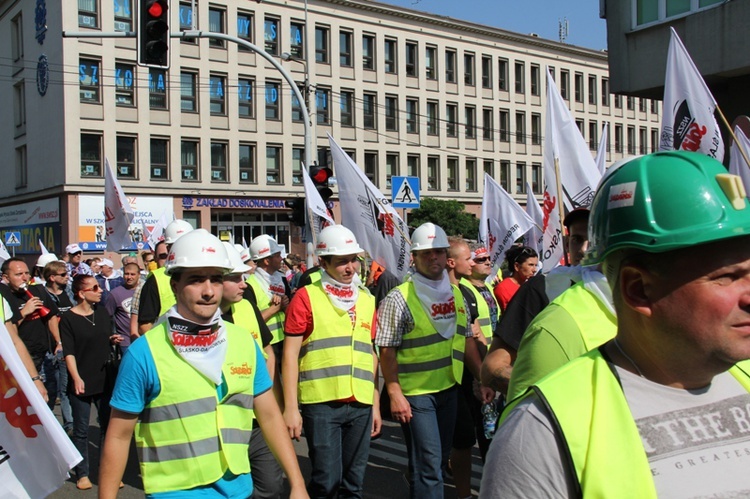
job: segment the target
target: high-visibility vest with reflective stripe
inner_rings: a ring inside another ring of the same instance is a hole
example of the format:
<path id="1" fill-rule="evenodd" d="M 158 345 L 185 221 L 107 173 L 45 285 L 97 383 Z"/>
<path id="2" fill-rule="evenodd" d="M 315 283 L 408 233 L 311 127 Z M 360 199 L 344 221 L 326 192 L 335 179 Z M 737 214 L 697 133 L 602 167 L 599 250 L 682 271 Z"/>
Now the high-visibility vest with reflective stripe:
<path id="1" fill-rule="evenodd" d="M 622 389 L 610 366 L 597 348 L 568 363 L 545 378 L 532 388 L 552 413 L 552 420 L 561 434 L 565 452 L 563 456 L 575 470 L 577 481 L 580 487 L 579 497 L 633 498 L 657 498 L 654 483 L 646 452 Z M 750 392 L 750 361 L 744 361 L 731 368 L 730 373 Z M 502 414 L 506 418 L 510 407 Z"/>
<path id="2" fill-rule="evenodd" d="M 5 301 L 3 297 L 1 295 L 0 298 L 0 322 L 4 323 L 6 322 L 4 314 L 4 307 Z"/>
<path id="3" fill-rule="evenodd" d="M 156 282 L 160 303 L 160 309 L 159 316 L 160 316 L 167 312 L 170 308 L 176 304 L 176 299 L 170 284 L 170 276 L 166 275 L 164 266 L 153 271 L 152 274 Z"/>
<path id="4" fill-rule="evenodd" d="M 487 340 L 487 344 L 489 348 L 492 339 L 493 332 L 492 327 L 492 321 L 490 315 L 490 308 L 484 297 L 474 285 L 468 279 L 462 279 L 461 284 L 464 284 L 474 295 L 477 303 L 478 315 L 477 319 L 481 330 Z M 491 286 L 487 285 L 486 287 L 496 304 L 496 322 L 500 320 L 501 310 Z"/>
<path id="5" fill-rule="evenodd" d="M 280 310 L 269 318 L 266 322 L 273 337 L 270 344 L 278 343 L 284 339 L 283 324 L 284 326 L 285 316 L 284 312 Z M 270 307 L 271 303 L 271 299 L 263 289 L 258 280 L 260 278 L 253 274 L 248 279 L 246 282 L 250 285 L 255 295 L 258 308 L 262 311 Z"/>
<path id="6" fill-rule="evenodd" d="M 251 304 L 247 300 L 243 299 L 238 302 L 231 305 L 232 317 L 234 324 L 249 332 L 262 352 L 265 359 L 267 356 L 263 349 L 262 339 L 260 335 L 260 328 L 254 311 Z"/>
<path id="7" fill-rule="evenodd" d="M 169 338 L 166 323 L 161 323 L 144 335 L 155 363 L 161 389 L 156 398 L 149 403 L 141 414 L 135 430 L 136 442 L 145 490 L 147 494 L 188 489 L 217 482 L 228 470 L 235 475 L 250 473 L 248 447 L 254 418 L 253 407 L 253 396 L 256 361 L 254 340 L 244 330 L 229 323 L 225 323 L 228 348 L 222 371 L 226 386 L 226 396 L 219 402 L 215 384 L 186 362 L 175 350 Z"/>
<path id="8" fill-rule="evenodd" d="M 403 394 L 408 396 L 435 393 L 446 389 L 461 382 L 463 371 L 463 360 L 465 344 L 466 314 L 463 298 L 460 291 L 456 286 L 452 286 L 457 320 L 456 332 L 449 340 L 440 335 L 432 325 L 416 293 L 412 281 L 401 284 L 397 288 L 401 293 L 414 320 L 414 329 L 405 334 L 397 351 L 398 376 Z"/>
<path id="9" fill-rule="evenodd" d="M 375 310 L 375 301 L 373 297 L 360 291 L 355 305 L 356 319 L 354 325 L 348 312 L 334 307 L 319 281 L 305 287 L 308 294 L 312 313 L 313 333 L 303 340 L 299 356 L 299 373 L 298 396 L 300 403 L 307 404 L 343 400 L 353 397 L 362 404 L 372 404 L 374 389 L 374 365 L 371 329 Z"/>
<path id="10" fill-rule="evenodd" d="M 310 274 L 309 273 L 310 283 L 314 283 L 322 281 L 321 280 L 321 274 L 320 270 L 317 271 Z"/>
<path id="11" fill-rule="evenodd" d="M 571 317 L 579 328 L 585 349 L 585 352 L 573 352 L 572 355 L 577 356 L 598 347 L 615 337 L 617 330 L 617 320 L 613 313 L 593 294 L 585 288 L 583 281 L 579 281 L 551 302 L 568 311 Z"/>

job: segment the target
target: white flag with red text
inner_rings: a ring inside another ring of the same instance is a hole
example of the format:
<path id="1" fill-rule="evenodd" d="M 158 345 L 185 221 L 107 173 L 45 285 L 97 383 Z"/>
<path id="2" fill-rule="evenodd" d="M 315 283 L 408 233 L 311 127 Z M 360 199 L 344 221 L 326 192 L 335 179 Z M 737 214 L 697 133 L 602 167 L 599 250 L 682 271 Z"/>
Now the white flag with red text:
<path id="1" fill-rule="evenodd" d="M 164 239 L 164 231 L 170 222 L 167 218 L 166 212 L 162 212 L 162 213 L 156 224 L 153 227 L 151 231 L 148 231 L 148 235 L 147 239 L 148 244 L 152 250 L 155 250 L 157 244 Z M 147 234 L 146 229 L 144 225 L 144 234 Z"/>
<path id="2" fill-rule="evenodd" d="M 129 228 L 134 216 L 133 211 L 107 159 L 105 157 L 105 208 L 104 212 L 107 247 L 107 251 L 118 252 L 123 248 L 129 246 L 133 243 L 129 232 Z"/>
<path id="3" fill-rule="evenodd" d="M 350 158 L 329 134 L 329 139 L 335 175 L 338 185 L 342 224 L 354 233 L 360 246 L 368 252 L 371 257 L 399 279 L 403 279 L 410 266 L 410 245 L 407 226 L 392 206 L 390 199 L 386 198 L 365 175 L 361 168 Z"/>
<path id="4" fill-rule="evenodd" d="M 717 104 L 701 75 L 681 41 L 674 28 L 670 28 L 671 34 L 668 56 L 664 92 L 662 125 L 659 150 L 663 151 L 680 150 L 700 152 L 716 159 L 721 162 L 724 156 L 724 147 L 719 127 L 714 115 Z"/>
<path id="5" fill-rule="evenodd" d="M 535 225 L 527 233 L 525 237 L 525 245 L 531 247 L 539 254 L 541 254 L 543 243 L 543 235 L 542 231 L 543 223 L 543 213 L 533 193 L 531 186 L 527 180 L 526 184 L 527 194 L 526 214 L 533 220 Z"/>
<path id="6" fill-rule="evenodd" d="M 312 214 L 313 219 L 311 224 L 315 235 L 319 234 L 322 229 L 329 225 L 336 225 L 328 211 L 328 209 L 319 192 L 307 172 L 306 166 L 302 164 L 303 176 L 302 174 L 305 196 L 305 201 L 309 211 L 307 211 L 308 216 Z"/>
<path id="7" fill-rule="evenodd" d="M 734 127 L 735 134 L 739 143 L 733 141 L 730 151 L 729 172 L 741 177 L 745 188 L 746 192 L 750 193 L 750 167 L 740 152 L 739 148 L 741 147 L 747 157 L 750 158 L 750 141 L 739 126 Z"/>
<path id="8" fill-rule="evenodd" d="M 47 496 L 62 486 L 69 472 L 82 458 L 41 396 L 20 359 L 4 324 L 0 324 L 0 486 L 2 497 L 21 498 L 41 498 Z"/>

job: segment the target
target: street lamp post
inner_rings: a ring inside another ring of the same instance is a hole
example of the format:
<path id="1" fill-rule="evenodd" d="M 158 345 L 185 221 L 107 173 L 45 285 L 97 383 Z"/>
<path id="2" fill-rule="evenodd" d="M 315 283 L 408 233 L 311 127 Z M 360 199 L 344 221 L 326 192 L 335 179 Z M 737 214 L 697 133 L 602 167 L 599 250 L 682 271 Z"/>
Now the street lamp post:
<path id="1" fill-rule="evenodd" d="M 310 84 L 310 81 L 307 61 L 294 56 L 288 52 L 281 53 L 282 61 L 290 61 L 297 62 L 303 65 L 304 71 L 304 89 L 308 114 L 308 121 L 311 133 L 305 137 L 306 160 L 305 165 L 308 171 L 315 164 L 317 164 L 317 154 L 316 147 L 317 143 L 316 128 L 317 121 L 316 110 L 316 94 L 314 86 Z"/>

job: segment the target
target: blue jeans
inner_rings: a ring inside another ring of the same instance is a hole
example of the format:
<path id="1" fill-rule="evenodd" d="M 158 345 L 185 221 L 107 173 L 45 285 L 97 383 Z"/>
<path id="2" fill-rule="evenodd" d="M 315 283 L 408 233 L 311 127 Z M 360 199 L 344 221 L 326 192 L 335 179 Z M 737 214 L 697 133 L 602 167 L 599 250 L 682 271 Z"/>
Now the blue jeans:
<path id="1" fill-rule="evenodd" d="M 73 430 L 73 421 L 72 410 L 68 394 L 68 370 L 61 351 L 58 355 L 60 359 L 58 365 L 57 376 L 58 374 L 58 397 L 60 400 L 60 406 L 63 423 L 63 428 L 67 433 Z"/>
<path id="2" fill-rule="evenodd" d="M 47 353 L 44 358 L 39 373 L 42 377 L 43 383 L 48 394 L 48 400 L 47 404 L 51 411 L 54 410 L 59 384 L 59 378 L 58 374 L 60 363 L 60 359 L 55 355 L 51 353 Z"/>
<path id="3" fill-rule="evenodd" d="M 253 484 L 253 493 L 251 497 L 254 499 L 275 499 L 280 498 L 283 492 L 283 476 L 281 468 L 265 440 L 259 426 L 253 428 L 250 439 L 249 454 Z"/>
<path id="4" fill-rule="evenodd" d="M 370 437 L 372 421 L 372 406 L 358 403 L 348 403 L 330 402 L 302 406 L 303 426 L 309 449 L 309 455 L 312 466 L 311 482 L 308 486 L 308 492 L 311 498 L 362 498 L 364 478 L 369 453 Z"/>
<path id="5" fill-rule="evenodd" d="M 87 396 L 80 396 L 70 393 L 69 398 L 71 405 L 73 417 L 73 434 L 71 440 L 83 458 L 82 462 L 76 465 L 74 469 L 77 479 L 87 476 L 89 476 L 89 461 L 88 450 L 90 413 L 92 404 L 96 407 L 100 426 L 100 434 L 99 449 L 101 454 L 103 442 L 110 416 L 109 399 L 102 394 Z"/>
<path id="6" fill-rule="evenodd" d="M 435 499 L 443 498 L 443 482 L 442 469 L 447 463 L 451 448 L 457 408 L 457 385 L 446 390 L 431 394 L 405 397 L 411 406 L 412 418 L 410 422 L 401 424 L 407 447 L 409 463 L 410 497 L 420 499 L 426 498 Z"/>

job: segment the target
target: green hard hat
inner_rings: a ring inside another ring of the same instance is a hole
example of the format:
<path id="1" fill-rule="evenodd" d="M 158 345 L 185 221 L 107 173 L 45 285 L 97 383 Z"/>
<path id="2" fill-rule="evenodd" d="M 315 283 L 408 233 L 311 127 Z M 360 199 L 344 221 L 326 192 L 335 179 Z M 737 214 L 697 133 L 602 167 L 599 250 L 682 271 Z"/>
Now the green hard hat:
<path id="1" fill-rule="evenodd" d="M 601 263 L 608 254 L 620 249 L 633 248 L 653 253 L 664 252 L 686 247 L 750 234 L 750 203 L 740 177 L 728 173 L 721 163 L 703 154 L 683 151 L 659 152 L 634 158 L 610 169 L 601 181 L 592 203 L 589 221 L 589 250 L 582 264 L 593 265 Z"/>

